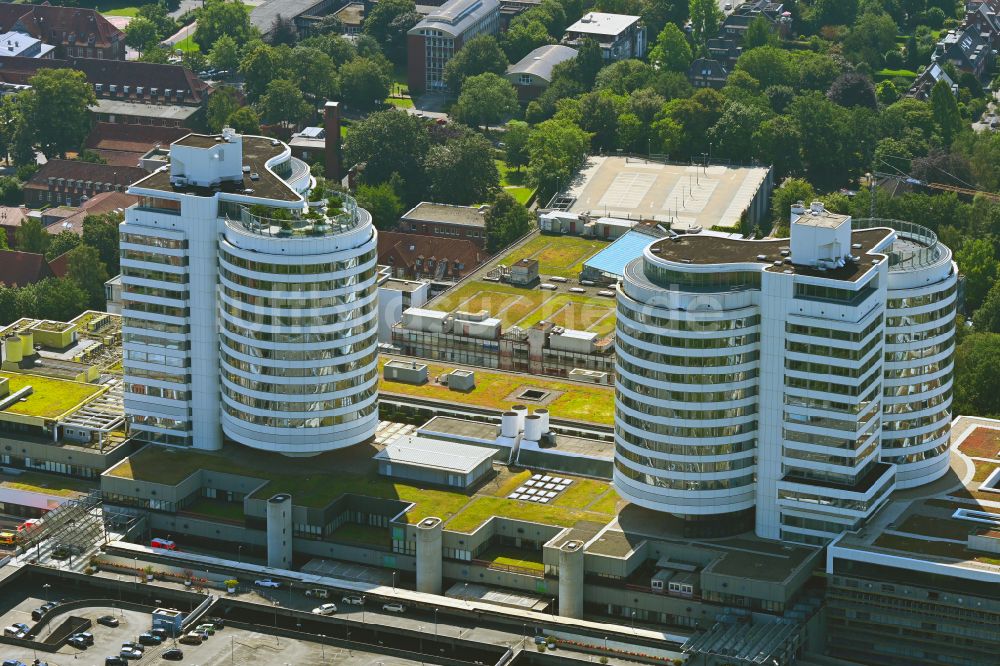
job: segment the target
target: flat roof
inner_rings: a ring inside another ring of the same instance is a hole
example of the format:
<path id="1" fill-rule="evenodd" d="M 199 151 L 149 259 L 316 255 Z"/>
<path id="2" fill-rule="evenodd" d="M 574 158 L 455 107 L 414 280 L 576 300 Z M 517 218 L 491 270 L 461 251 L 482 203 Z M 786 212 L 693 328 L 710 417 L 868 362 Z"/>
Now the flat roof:
<path id="1" fill-rule="evenodd" d="M 499 13 L 499 0 L 451 0 L 434 9 L 422 20 L 407 32 L 415 36 L 425 29 L 438 30 L 455 37 L 463 34 L 466 30 L 491 13 Z"/>
<path id="2" fill-rule="evenodd" d="M 647 220 L 670 223 L 675 231 L 695 227 L 707 229 L 714 225 L 729 226 L 737 225 L 768 177 L 769 168 L 663 164 L 645 159 L 613 156 L 591 156 L 564 194 L 573 199 L 569 212 L 596 217 L 611 217 L 627 220 Z"/>
<path id="3" fill-rule="evenodd" d="M 492 457 L 499 450 L 410 435 L 403 435 L 389 444 L 375 456 L 376 460 L 417 467 L 462 474 L 469 474 Z"/>
<path id="4" fill-rule="evenodd" d="M 123 115 L 154 118 L 165 120 L 186 121 L 201 110 L 200 106 L 189 106 L 173 104 L 150 104 L 121 100 L 98 98 L 96 104 L 92 109 L 96 114 Z"/>
<path id="5" fill-rule="evenodd" d="M 485 226 L 485 216 L 479 207 L 453 205 L 428 202 L 420 202 L 402 216 L 401 220 L 421 222 L 429 222 L 455 224 L 480 227 Z"/>
<path id="6" fill-rule="evenodd" d="M 584 263 L 584 267 L 621 278 L 628 263 L 642 256 L 644 249 L 659 238 L 637 230 L 632 229 L 621 236 L 610 245 L 599 252 Z"/>
<path id="7" fill-rule="evenodd" d="M 242 181 L 223 181 L 218 187 L 208 188 L 190 185 L 178 186 L 171 182 L 169 169 L 163 168 L 132 184 L 130 188 L 141 188 L 211 197 L 220 192 L 284 201 L 298 201 L 302 198 L 289 187 L 286 182 L 271 172 L 264 164 L 271 159 L 285 150 L 285 144 L 272 145 L 273 139 L 265 137 L 242 135 L 242 150 L 243 164 L 250 167 L 249 172 L 244 172 Z M 178 140 L 176 144 L 201 148 L 206 148 L 217 144 L 216 138 L 222 135 L 207 135 L 192 133 Z M 260 175 L 257 180 L 251 180 L 251 172 Z M 248 189 L 254 192 L 250 195 L 245 194 Z"/>
<path id="8" fill-rule="evenodd" d="M 397 291 L 408 292 L 412 292 L 426 285 L 428 283 L 417 281 L 406 280 L 395 278 L 389 278 L 379 284 L 379 287 Z"/>
<path id="9" fill-rule="evenodd" d="M 780 254 L 790 249 L 790 240 L 786 238 L 762 240 L 736 239 L 716 236 L 682 235 L 672 238 L 659 239 L 652 244 L 651 251 L 664 260 L 680 264 L 702 265 L 758 263 L 774 272 L 792 271 L 795 275 L 800 275 L 846 281 L 855 281 L 868 272 L 874 264 L 881 260 L 882 255 L 872 254 L 893 231 L 886 228 L 854 230 L 851 236 L 852 244 L 860 244 L 861 248 L 851 250 L 861 257 L 860 261 L 847 263 L 843 268 L 823 270 L 813 267 L 794 264 L 795 257 Z M 784 262 L 779 266 L 774 266 L 775 261 Z M 790 258 L 792 263 L 785 263 L 785 258 Z"/>
<path id="10" fill-rule="evenodd" d="M 566 29 L 566 33 L 574 33 L 615 36 L 623 32 L 635 23 L 642 17 L 636 16 L 597 12 L 589 12 L 575 23 Z"/>

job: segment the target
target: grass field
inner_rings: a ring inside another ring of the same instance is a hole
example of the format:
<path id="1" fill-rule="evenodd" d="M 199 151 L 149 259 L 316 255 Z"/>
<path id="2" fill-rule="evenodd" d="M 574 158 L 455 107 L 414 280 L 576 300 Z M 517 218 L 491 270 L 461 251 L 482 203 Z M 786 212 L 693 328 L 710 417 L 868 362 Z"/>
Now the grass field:
<path id="1" fill-rule="evenodd" d="M 455 403 L 473 405 L 501 410 L 507 409 L 520 401 L 507 398 L 523 385 L 563 393 L 546 406 L 554 418 L 572 418 L 596 423 L 609 424 L 613 422 L 614 403 L 612 387 L 580 384 L 536 376 L 513 375 L 476 368 L 476 388 L 467 393 L 452 391 L 446 387 L 433 382 L 420 386 L 399 382 L 380 380 L 380 390 L 390 393 L 409 395 Z M 427 362 L 429 374 L 434 377 L 449 371 L 453 367 Z M 380 374 L 385 361 L 380 359 Z"/>
<path id="2" fill-rule="evenodd" d="M 74 497 L 93 489 L 94 483 L 62 476 L 50 475 L 33 472 L 25 472 L 15 476 L 0 475 L 0 486 L 12 489 L 63 497 Z"/>
<path id="3" fill-rule="evenodd" d="M 16 373 L 0 373 L 0 377 L 9 378 L 9 392 L 13 393 L 27 386 L 32 386 L 33 392 L 22 401 L 17 401 L 3 410 L 8 413 L 52 419 L 57 418 L 99 392 L 100 388 L 96 385 L 32 375 Z"/>
<path id="4" fill-rule="evenodd" d="M 614 299 L 531 289 L 523 289 L 507 285 L 480 281 L 467 282 L 443 295 L 431 303 L 430 307 L 440 310 L 460 310 L 474 312 L 485 309 L 493 316 L 500 318 L 505 329 L 514 325 L 526 328 L 544 319 L 566 327 L 582 330 L 591 330 L 604 336 L 613 331 L 615 324 Z M 510 256 L 517 260 L 519 252 L 514 252 Z M 506 257 L 501 263 L 507 263 Z"/>
<path id="5" fill-rule="evenodd" d="M 528 503 L 517 500 L 509 500 L 493 497 L 480 497 L 476 498 L 446 524 L 447 529 L 458 532 L 471 533 L 487 520 L 494 516 L 570 528 L 580 521 L 591 521 L 605 524 L 611 515 L 554 505 L 547 505 Z"/>
<path id="6" fill-rule="evenodd" d="M 526 257 L 539 260 L 539 271 L 542 278 L 552 275 L 571 278 L 577 278 L 586 260 L 609 245 L 608 242 L 572 236 L 557 236 L 539 235 L 502 258 L 499 262 L 509 266 Z"/>
<path id="7" fill-rule="evenodd" d="M 345 523 L 331 534 L 330 539 L 338 541 L 363 545 L 391 548 L 391 541 L 389 529 L 384 527 L 376 527 L 351 523 Z"/>
<path id="8" fill-rule="evenodd" d="M 205 498 L 201 498 L 183 509 L 184 512 L 226 520 L 233 522 L 243 522 L 245 517 L 243 503 L 241 502 L 226 502 Z"/>
<path id="9" fill-rule="evenodd" d="M 535 190 L 527 185 L 526 172 L 523 168 L 519 170 L 508 167 L 505 161 L 497 159 L 495 162 L 501 178 L 501 186 L 506 192 L 514 197 L 521 205 L 526 205 L 533 195 Z"/>
<path id="10" fill-rule="evenodd" d="M 195 52 L 200 51 L 200 46 L 194 40 L 192 34 L 174 45 L 172 48 L 175 50 L 180 50 L 186 53 L 189 52 Z"/>
<path id="11" fill-rule="evenodd" d="M 481 554 L 478 559 L 490 562 L 495 565 L 512 567 L 540 572 L 544 570 L 542 552 L 503 547 L 494 547 Z"/>
<path id="12" fill-rule="evenodd" d="M 390 97 L 385 100 L 385 103 L 397 108 L 414 108 L 414 105 L 412 99 L 408 97 L 400 98 L 394 97 Z"/>
<path id="13" fill-rule="evenodd" d="M 118 8 L 102 11 L 102 15 L 109 16 L 117 16 L 134 17 L 138 14 L 139 7 L 133 6 L 124 6 Z"/>

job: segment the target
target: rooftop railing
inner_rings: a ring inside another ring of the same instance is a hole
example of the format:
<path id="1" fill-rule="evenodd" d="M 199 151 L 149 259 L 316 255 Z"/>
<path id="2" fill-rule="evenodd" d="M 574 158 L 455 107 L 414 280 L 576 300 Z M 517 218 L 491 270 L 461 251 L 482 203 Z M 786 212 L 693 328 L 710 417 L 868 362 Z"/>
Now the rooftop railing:
<path id="1" fill-rule="evenodd" d="M 874 218 L 852 219 L 852 230 L 880 228 L 891 228 L 897 232 L 897 240 L 892 245 L 888 253 L 889 259 L 889 271 L 903 271 L 914 270 L 934 265 L 943 259 L 948 253 L 947 249 L 939 243 L 936 234 L 931 230 L 923 226 L 910 222 L 892 219 Z M 909 242 L 904 244 L 900 240 Z"/>
<path id="2" fill-rule="evenodd" d="M 354 198 L 344 193 L 336 192 L 324 193 L 322 197 L 311 195 L 307 207 L 301 210 L 286 209 L 261 206 L 239 206 L 226 212 L 226 219 L 241 226 L 243 230 L 259 235 L 277 238 L 296 238 L 319 237 L 334 235 L 352 230 L 362 222 L 363 216 Z"/>

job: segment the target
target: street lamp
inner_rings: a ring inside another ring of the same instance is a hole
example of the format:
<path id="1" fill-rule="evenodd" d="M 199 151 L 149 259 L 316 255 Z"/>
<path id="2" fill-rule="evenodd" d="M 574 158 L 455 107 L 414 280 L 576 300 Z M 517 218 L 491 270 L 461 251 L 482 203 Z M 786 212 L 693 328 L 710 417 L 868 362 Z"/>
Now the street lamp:
<path id="1" fill-rule="evenodd" d="M 631 626 L 633 634 L 635 634 L 635 622 L 636 612 L 632 610 L 631 617 Z"/>
<path id="2" fill-rule="evenodd" d="M 243 545 L 239 543 L 238 548 L 238 563 L 242 563 L 241 553 L 242 551 Z"/>
<path id="3" fill-rule="evenodd" d="M 44 594 L 46 603 L 50 602 L 49 601 L 49 589 L 51 588 L 51 584 L 45 583 L 42 587 L 44 591 Z"/>
<path id="4" fill-rule="evenodd" d="M 361 598 L 362 602 L 362 622 L 364 625 L 365 621 L 365 614 L 366 600 L 366 596 L 363 595 Z"/>
<path id="5" fill-rule="evenodd" d="M 325 635 L 321 634 L 319 636 L 321 639 L 321 658 L 325 663 L 325 641 L 327 637 Z"/>
<path id="6" fill-rule="evenodd" d="M 397 572 L 394 570 L 392 573 L 392 584 L 393 590 L 395 593 L 396 589 L 396 576 Z"/>
<path id="7" fill-rule="evenodd" d="M 554 617 L 555 613 L 555 608 L 556 600 L 557 599 L 553 598 L 551 599 L 550 610 L 553 617 Z"/>
<path id="8" fill-rule="evenodd" d="M 437 640 L 438 636 L 438 613 L 439 609 L 435 607 L 434 612 L 435 633 L 435 637 Z"/>

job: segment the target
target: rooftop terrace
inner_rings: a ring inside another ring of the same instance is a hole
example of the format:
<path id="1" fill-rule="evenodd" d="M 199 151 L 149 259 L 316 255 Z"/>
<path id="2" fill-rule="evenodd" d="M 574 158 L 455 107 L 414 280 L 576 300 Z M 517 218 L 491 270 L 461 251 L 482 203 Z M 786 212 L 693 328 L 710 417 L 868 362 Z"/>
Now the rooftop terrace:
<path id="1" fill-rule="evenodd" d="M 27 386 L 32 386 L 33 392 L 3 409 L 1 413 L 56 420 L 79 407 L 102 391 L 103 387 L 99 385 L 65 380 L 37 375 L 11 372 L 0 372 L 0 377 L 9 379 L 9 387 L 12 394 Z"/>
<path id="2" fill-rule="evenodd" d="M 414 503 L 404 518 L 412 524 L 432 515 L 444 519 L 446 529 L 470 533 L 493 516 L 532 521 L 544 524 L 571 527 L 582 521 L 606 524 L 613 518 L 618 499 L 607 483 L 590 479 L 579 479 L 573 484 L 575 492 L 565 492 L 550 505 L 540 505 L 505 498 L 508 494 L 530 476 L 530 470 L 516 471 L 501 466 L 498 475 L 471 495 L 459 492 L 394 481 L 378 475 L 372 457 L 376 451 L 376 446 L 365 444 L 305 459 L 294 459 L 237 446 L 228 446 L 218 453 L 174 449 L 149 445 L 104 473 L 109 476 L 174 486 L 200 470 L 214 471 L 260 479 L 262 484 L 250 497 L 266 499 L 280 492 L 291 493 L 295 505 L 322 509 L 344 494 L 351 494 Z"/>
<path id="3" fill-rule="evenodd" d="M 211 197 L 220 192 L 291 202 L 300 200 L 299 195 L 290 188 L 286 182 L 265 167 L 267 161 L 287 150 L 285 144 L 272 145 L 273 139 L 257 136 L 243 136 L 242 154 L 244 166 L 249 167 L 240 181 L 224 181 L 217 187 L 212 188 L 172 184 L 169 169 L 159 170 L 132 184 L 131 189 L 143 189 L 200 196 Z M 210 147 L 221 141 L 221 135 L 208 135 L 190 134 L 174 143 L 182 145 L 205 148 Z M 251 173 L 259 174 L 259 178 L 251 179 Z M 133 194 L 142 194 L 138 191 L 132 191 Z"/>

